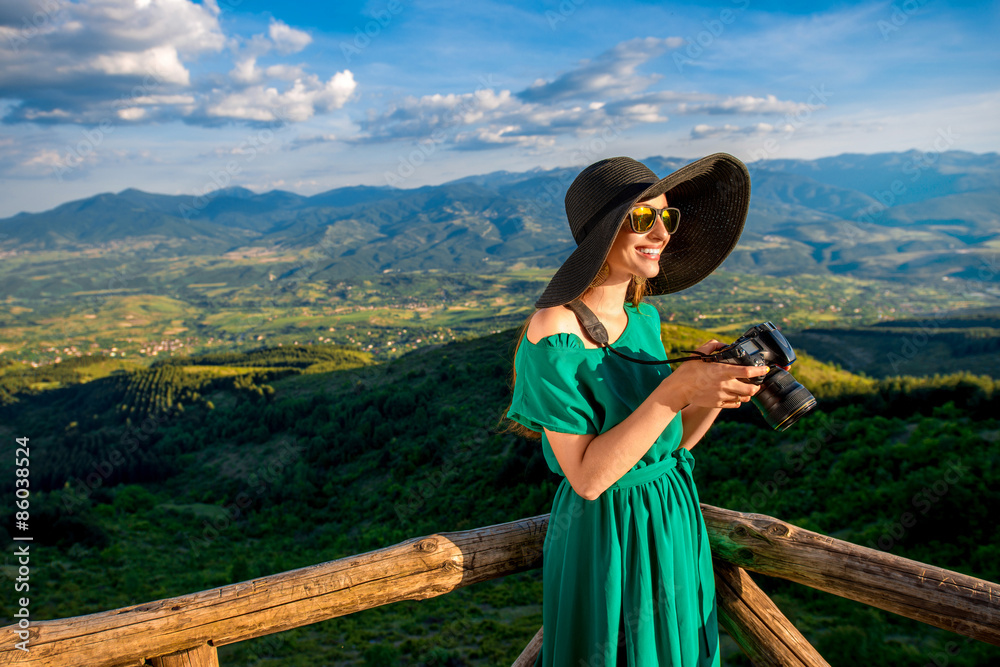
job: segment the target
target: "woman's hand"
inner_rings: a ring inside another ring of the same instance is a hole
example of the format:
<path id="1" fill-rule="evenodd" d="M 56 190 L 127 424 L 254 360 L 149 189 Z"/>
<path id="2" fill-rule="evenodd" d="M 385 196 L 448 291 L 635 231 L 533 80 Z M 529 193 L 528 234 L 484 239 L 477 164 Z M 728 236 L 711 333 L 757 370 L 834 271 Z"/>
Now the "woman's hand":
<path id="1" fill-rule="evenodd" d="M 738 407 L 747 401 L 760 390 L 760 386 L 742 380 L 766 375 L 769 371 L 768 367 L 744 366 L 695 360 L 682 363 L 664 382 L 675 382 L 686 404 L 709 408 L 731 408 Z M 727 345 L 713 339 L 696 348 L 699 353 L 710 354 Z"/>

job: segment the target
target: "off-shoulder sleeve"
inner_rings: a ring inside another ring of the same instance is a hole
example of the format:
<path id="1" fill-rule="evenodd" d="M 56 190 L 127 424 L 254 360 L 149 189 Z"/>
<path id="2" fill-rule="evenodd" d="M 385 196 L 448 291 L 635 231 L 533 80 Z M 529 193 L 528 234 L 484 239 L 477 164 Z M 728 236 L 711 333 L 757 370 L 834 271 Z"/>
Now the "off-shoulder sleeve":
<path id="1" fill-rule="evenodd" d="M 593 372 L 586 350 L 578 338 L 571 334 L 557 334 L 542 339 L 536 344 L 530 343 L 526 337 L 522 340 L 515 358 L 516 378 L 511 405 L 507 414 L 508 418 L 538 432 L 544 427 L 556 432 L 580 434 L 598 434 L 595 418 L 596 405 L 589 387 Z"/>

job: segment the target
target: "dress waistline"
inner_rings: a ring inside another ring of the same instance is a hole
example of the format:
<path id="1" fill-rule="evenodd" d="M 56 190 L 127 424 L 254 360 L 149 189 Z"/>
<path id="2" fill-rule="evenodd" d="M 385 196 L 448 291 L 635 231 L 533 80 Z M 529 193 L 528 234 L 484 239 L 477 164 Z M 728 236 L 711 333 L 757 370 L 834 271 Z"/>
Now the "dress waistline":
<path id="1" fill-rule="evenodd" d="M 650 464 L 641 468 L 631 470 L 624 475 L 616 482 L 610 486 L 609 490 L 625 489 L 648 483 L 657 479 L 670 470 L 681 466 L 686 468 L 686 472 L 690 475 L 691 470 L 694 466 L 695 460 L 689 449 L 682 447 L 677 447 L 668 457 Z"/>

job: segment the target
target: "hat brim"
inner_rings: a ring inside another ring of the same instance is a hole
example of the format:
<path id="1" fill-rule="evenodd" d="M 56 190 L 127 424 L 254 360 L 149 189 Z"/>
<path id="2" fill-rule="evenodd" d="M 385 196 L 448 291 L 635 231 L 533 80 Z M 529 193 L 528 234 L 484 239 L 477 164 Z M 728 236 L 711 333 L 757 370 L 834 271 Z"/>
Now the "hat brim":
<path id="1" fill-rule="evenodd" d="M 681 210 L 681 222 L 678 231 L 672 235 L 659 261 L 660 273 L 647 283 L 647 294 L 654 295 L 676 292 L 692 286 L 711 274 L 735 248 L 743 229 L 749 208 L 750 188 L 749 172 L 741 161 L 726 153 L 717 153 L 698 160 L 681 168 L 648 187 L 635 197 L 627 199 L 606 214 L 570 255 L 557 271 L 535 304 L 536 308 L 559 306 L 578 298 L 592 282 L 603 264 L 630 208 L 637 202 L 666 194 L 670 206 Z"/>

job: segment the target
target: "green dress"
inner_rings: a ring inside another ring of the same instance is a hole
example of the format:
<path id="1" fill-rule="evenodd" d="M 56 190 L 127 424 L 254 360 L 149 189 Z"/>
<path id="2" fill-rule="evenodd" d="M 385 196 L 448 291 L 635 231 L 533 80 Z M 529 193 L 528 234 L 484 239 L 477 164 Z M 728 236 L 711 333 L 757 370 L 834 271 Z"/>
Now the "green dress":
<path id="1" fill-rule="evenodd" d="M 543 550 L 543 646 L 536 665 L 565 667 L 631 665 L 719 666 L 719 645 L 714 582 L 709 541 L 692 474 L 695 461 L 689 450 L 679 447 L 682 430 L 680 417 L 673 419 L 634 467 L 592 502 L 579 496 L 567 481 L 544 433 L 541 443 L 549 469 L 564 477 L 555 494 Z M 515 358 L 516 380 L 509 418 L 533 430 L 595 435 L 608 430 L 630 415 L 670 371 L 669 366 L 636 364 L 601 349 L 586 349 L 577 335 L 561 333 L 543 338 L 535 345 L 523 337 Z M 628 325 L 613 347 L 634 358 L 665 359 L 657 310 L 647 303 L 636 309 L 627 305 Z"/>

